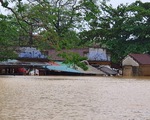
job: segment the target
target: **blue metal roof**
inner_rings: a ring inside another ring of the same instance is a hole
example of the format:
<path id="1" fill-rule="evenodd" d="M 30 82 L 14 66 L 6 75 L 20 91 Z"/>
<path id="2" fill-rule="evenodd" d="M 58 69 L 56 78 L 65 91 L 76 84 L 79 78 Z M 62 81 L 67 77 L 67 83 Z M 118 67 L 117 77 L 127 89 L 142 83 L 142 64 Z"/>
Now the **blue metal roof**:
<path id="1" fill-rule="evenodd" d="M 70 67 L 68 66 L 70 65 L 64 64 L 61 62 L 55 62 L 59 64 L 60 65 L 50 65 L 46 66 L 47 69 L 52 70 L 66 72 L 79 73 L 81 73 L 81 72 L 77 70 Z"/>

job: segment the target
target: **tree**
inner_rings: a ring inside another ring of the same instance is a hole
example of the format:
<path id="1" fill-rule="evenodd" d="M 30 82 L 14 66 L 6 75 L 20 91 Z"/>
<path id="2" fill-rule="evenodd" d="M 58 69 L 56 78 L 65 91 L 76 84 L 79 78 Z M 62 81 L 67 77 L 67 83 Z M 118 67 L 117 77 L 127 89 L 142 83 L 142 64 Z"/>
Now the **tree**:
<path id="1" fill-rule="evenodd" d="M 13 19 L 9 16 L 0 15 L 0 60 L 4 60 L 10 58 L 14 58 L 16 57 L 16 53 L 15 55 L 14 51 L 16 47 L 17 42 L 18 44 L 17 38 L 18 40 L 18 31 L 16 25 L 14 23 Z"/>
<path id="2" fill-rule="evenodd" d="M 116 62 L 120 61 L 127 55 L 131 53 L 145 53 L 150 51 L 150 41 L 149 43 L 150 38 L 150 34 L 149 30 L 148 30 L 150 26 L 149 22 L 150 14 L 150 10 L 148 7 L 150 4 L 150 3 L 143 3 L 139 1 L 135 2 L 130 5 L 126 6 L 122 5 L 117 7 L 116 11 L 114 11 L 112 15 L 111 20 L 114 24 L 113 23 L 111 28 L 110 26 L 111 33 L 110 31 L 109 34 L 106 35 L 109 36 L 105 43 L 108 45 L 112 52 L 112 57 L 114 62 Z"/>
<path id="3" fill-rule="evenodd" d="M 1 0 L 0 3 L 1 1 L 2 6 L 11 11 L 15 17 L 18 24 L 22 30 L 21 30 L 23 34 L 20 38 L 26 38 L 23 36 L 29 36 L 28 45 L 30 46 L 34 44 L 35 45 L 42 48 L 47 48 L 48 46 L 60 50 L 65 48 L 66 49 L 72 48 L 79 47 L 80 40 L 77 33 L 75 29 L 82 30 L 85 28 L 83 23 L 89 23 L 95 18 L 99 11 L 98 12 L 97 5 L 92 1 L 94 0 L 40 0 L 42 1 L 36 0 L 33 2 L 29 0 L 28 0 L 28 4 L 23 4 L 22 0 L 13 0 L 15 1 L 8 0 L 4 0 L 6 1 Z M 13 2 L 15 3 L 15 7 L 10 7 L 8 3 Z M 38 39 L 35 42 L 34 38 Z"/>
<path id="4" fill-rule="evenodd" d="M 106 3 L 101 4 L 101 10 L 103 11 L 102 14 L 97 21 L 93 21 L 91 24 L 93 28 L 89 31 L 86 31 L 80 35 L 84 34 L 83 37 L 86 40 L 88 38 L 94 42 L 104 46 L 105 47 L 109 50 L 110 50 L 111 54 L 112 61 L 116 63 L 121 62 L 121 61 L 127 54 L 134 53 L 145 53 L 150 51 L 150 41 L 149 43 L 150 37 L 150 33 L 149 29 L 150 25 L 150 3 L 143 3 L 139 1 L 137 1 L 129 5 L 125 5 L 121 4 L 117 8 L 113 8 L 111 5 L 107 5 Z"/>
<path id="5" fill-rule="evenodd" d="M 66 42 L 65 36 L 67 32 L 72 31 L 76 29 L 83 28 L 83 24 L 80 23 L 85 23 L 85 21 L 89 21 L 88 22 L 92 19 L 94 19 L 96 13 L 98 13 L 96 4 L 91 0 L 44 0 L 42 1 L 36 0 L 33 2 L 29 0 L 28 1 L 28 6 L 27 4 L 23 4 L 22 0 L 16 0 L 12 1 L 6 0 L 5 1 L 1 0 L 2 6 L 6 8 L 12 12 L 15 16 L 17 21 L 23 30 L 30 35 L 30 44 L 33 44 L 32 36 L 31 32 L 37 31 L 42 29 L 46 35 L 42 35 L 45 37 L 51 36 L 53 36 L 52 39 L 53 38 L 57 38 L 53 40 L 50 38 L 44 38 L 42 39 L 47 39 L 52 43 L 54 42 L 55 44 L 50 45 L 54 47 L 56 43 L 59 44 L 60 39 L 61 41 L 65 40 Z M 14 2 L 16 7 L 14 8 L 9 7 L 9 2 Z M 34 28 L 35 24 L 38 25 L 37 29 Z M 30 26 L 27 29 L 26 26 Z M 41 29 L 38 28 L 41 27 Z M 55 37 L 53 35 L 57 36 Z M 40 27 L 39 25 L 40 22 Z M 52 33 L 51 35 L 49 34 Z"/>

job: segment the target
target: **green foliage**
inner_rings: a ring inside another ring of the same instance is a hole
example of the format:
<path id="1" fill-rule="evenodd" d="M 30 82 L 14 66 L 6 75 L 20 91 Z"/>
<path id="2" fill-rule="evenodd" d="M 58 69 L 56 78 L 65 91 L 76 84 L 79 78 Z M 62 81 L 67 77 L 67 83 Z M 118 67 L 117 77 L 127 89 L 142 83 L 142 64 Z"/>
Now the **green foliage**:
<path id="1" fill-rule="evenodd" d="M 12 17 L 1 15 L 0 16 L 0 60 L 4 60 L 10 58 L 15 58 L 16 56 L 16 54 L 14 52 L 15 46 L 17 43 L 17 39 L 18 35 L 17 33 L 17 29 L 16 25 L 13 24 L 13 19 L 10 18 Z"/>
<path id="2" fill-rule="evenodd" d="M 68 64 L 74 67 L 75 69 L 76 67 L 76 65 L 84 70 L 87 70 L 88 68 L 85 63 L 81 62 L 84 60 L 88 60 L 87 59 L 86 57 L 82 57 L 78 54 L 74 52 L 68 51 L 64 52 L 62 52 L 58 55 L 61 57 L 65 59 L 64 63 Z"/>
<path id="3" fill-rule="evenodd" d="M 12 48 L 8 46 L 13 46 L 18 38 L 24 38 L 19 41 L 24 45 L 33 45 L 38 47 L 41 49 L 45 49 L 54 48 L 58 50 L 75 48 L 87 46 L 98 43 L 102 46 L 107 48 L 111 53 L 113 62 L 120 62 L 127 54 L 132 53 L 145 53 L 150 52 L 150 30 L 149 32 L 150 24 L 150 2 L 144 3 L 137 1 L 129 5 L 124 5 L 122 4 L 115 8 L 106 4 L 106 0 L 100 3 L 93 2 L 93 0 L 76 0 L 62 1 L 48 0 L 41 1 L 31 2 L 31 4 L 24 4 L 19 0 L 12 1 L 10 0 L 6 0 L 6 2 L 1 2 L 2 6 L 12 11 L 13 15 L 11 17 L 15 16 L 16 20 L 12 19 L 4 18 L 7 16 L 0 16 L 0 30 L 4 32 L 0 33 L 2 37 L 0 39 L 1 45 Z M 84 67 L 83 63 L 79 62 L 83 60 L 79 56 L 73 53 L 69 53 L 65 54 L 63 52 L 62 57 L 66 59 L 67 63 L 71 63 Z M 8 7 L 10 2 L 14 2 L 16 6 L 13 8 Z M 77 35 L 76 29 L 81 31 Z M 0 54 L 5 53 L 4 51 Z M 1 48 L 4 50 L 5 48 Z"/>
<path id="4" fill-rule="evenodd" d="M 78 66 L 84 70 L 84 71 L 88 70 L 88 66 L 83 62 L 78 62 L 77 65 Z"/>
<path id="5" fill-rule="evenodd" d="M 61 36 L 60 39 L 59 44 L 60 48 L 65 49 L 69 49 L 78 48 L 82 47 L 82 44 L 80 44 L 81 40 L 78 36 L 76 32 L 72 31 L 67 31 L 69 32 L 64 33 L 62 38 Z"/>
<path id="6" fill-rule="evenodd" d="M 7 2 L 9 1 L 4 1 L 6 2 L 2 2 L 2 6 L 7 7 L 9 3 Z"/>
<path id="7" fill-rule="evenodd" d="M 90 40 L 91 41 L 95 43 L 98 43 L 103 46 L 107 48 L 111 53 L 111 58 L 113 62 L 118 63 L 127 55 L 131 53 L 149 53 L 150 49 L 150 41 L 149 43 L 150 37 L 150 30 L 149 32 L 150 24 L 150 8 L 149 10 L 150 3 L 143 3 L 139 1 L 137 1 L 129 5 L 125 5 L 121 4 L 116 8 L 111 7 L 113 6 L 109 6 L 105 3 L 101 4 L 101 9 L 103 14 L 99 17 L 99 19 L 94 21 L 90 24 L 91 26 L 91 30 L 80 33 L 80 37 L 85 42 Z"/>

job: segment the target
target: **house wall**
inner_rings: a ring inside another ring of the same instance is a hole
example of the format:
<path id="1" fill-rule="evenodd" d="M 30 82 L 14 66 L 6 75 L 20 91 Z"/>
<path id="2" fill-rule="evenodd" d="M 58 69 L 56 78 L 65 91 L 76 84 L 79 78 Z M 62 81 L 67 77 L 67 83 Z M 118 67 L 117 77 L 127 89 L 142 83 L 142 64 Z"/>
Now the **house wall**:
<path id="1" fill-rule="evenodd" d="M 138 76 L 140 74 L 139 63 L 136 62 L 132 57 L 128 56 L 122 61 L 123 71 L 123 76 Z"/>
<path id="2" fill-rule="evenodd" d="M 48 52 L 48 56 L 49 56 L 51 60 L 61 61 L 65 60 L 57 55 L 62 52 L 68 53 L 73 52 L 73 53 L 77 53 L 81 56 L 86 56 L 88 53 L 89 49 L 87 48 L 83 48 L 81 49 L 75 49 L 65 50 L 65 49 L 61 51 L 57 51 L 54 49 L 49 50 Z"/>
<path id="3" fill-rule="evenodd" d="M 132 66 L 124 66 L 123 69 L 123 76 L 133 76 L 133 71 Z"/>
<path id="4" fill-rule="evenodd" d="M 19 51 L 19 57 L 22 58 L 45 58 L 47 57 L 43 55 L 40 51 L 33 47 L 20 47 L 19 49 L 20 53 Z"/>
<path id="5" fill-rule="evenodd" d="M 81 56 L 87 57 L 88 59 L 88 61 L 110 61 L 110 54 L 108 54 L 106 53 L 106 49 L 98 48 L 80 48 L 82 49 L 78 49 L 64 50 L 60 51 L 63 52 L 61 51 L 68 52 L 72 52 L 77 53 Z M 58 52 L 54 49 L 52 49 L 48 51 L 48 56 L 53 60 L 64 60 L 60 57 L 56 55 L 60 52 Z"/>
<path id="6" fill-rule="evenodd" d="M 141 65 L 140 67 L 140 71 L 139 75 L 142 76 L 150 76 L 150 65 Z"/>
<path id="7" fill-rule="evenodd" d="M 129 66 L 125 65 L 124 67 L 123 65 L 123 76 L 150 76 L 150 65 L 140 65 L 139 67 L 137 66 Z"/>
<path id="8" fill-rule="evenodd" d="M 125 65 L 130 66 L 128 65 L 133 66 L 139 66 L 139 65 L 134 59 L 129 56 L 127 56 L 122 62 L 122 66 L 127 66 Z"/>
<path id="9" fill-rule="evenodd" d="M 108 55 L 107 57 L 106 49 L 98 48 L 89 48 L 88 60 L 92 60 L 93 62 L 93 60 L 98 61 L 110 61 L 110 57 Z"/>

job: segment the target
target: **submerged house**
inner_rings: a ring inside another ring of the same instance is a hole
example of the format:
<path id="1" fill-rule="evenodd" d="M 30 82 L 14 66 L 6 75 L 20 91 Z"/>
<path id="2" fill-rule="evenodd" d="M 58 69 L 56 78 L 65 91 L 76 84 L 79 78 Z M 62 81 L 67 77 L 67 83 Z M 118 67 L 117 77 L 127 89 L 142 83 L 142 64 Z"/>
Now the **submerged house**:
<path id="1" fill-rule="evenodd" d="M 89 66 L 89 70 L 87 71 L 83 71 L 82 69 L 78 68 L 74 68 L 73 66 L 65 64 L 61 61 L 58 61 L 58 59 L 54 59 L 50 61 L 47 57 L 47 55 L 42 54 L 40 51 L 35 48 L 31 47 L 21 47 L 23 48 L 19 48 L 17 52 L 18 54 L 18 58 L 15 60 L 9 60 L 1 62 L 0 63 L 0 74 L 3 75 L 40 75 L 59 75 L 57 74 L 66 75 L 64 74 L 69 75 L 103 75 L 104 73 L 91 66 Z M 55 51 L 54 53 L 50 54 L 50 58 L 52 56 L 58 57 Z M 83 53 L 79 51 L 81 50 L 77 50 L 80 52 L 78 53 Z M 83 52 L 84 54 L 84 51 Z"/>
<path id="2" fill-rule="evenodd" d="M 130 54 L 124 58 L 122 62 L 123 72 L 123 76 L 150 76 L 150 55 L 148 54 Z"/>
<path id="3" fill-rule="evenodd" d="M 57 51 L 54 49 L 50 49 L 48 52 L 48 56 L 52 59 L 50 60 L 57 61 L 64 61 L 64 59 L 57 55 L 60 53 L 63 52 L 69 53 L 72 52 L 72 53 L 76 53 L 83 57 L 87 57 L 87 60 L 89 64 L 94 66 L 95 65 L 111 65 L 110 59 L 110 55 L 107 51 L 106 49 L 97 47 L 92 47 L 94 48 L 80 48 L 67 50 Z"/>
<path id="4" fill-rule="evenodd" d="M 0 62 L 0 75 L 19 75 L 30 74 L 31 70 L 35 75 L 37 73 L 36 71 L 38 70 L 38 75 L 39 73 L 39 69 L 41 73 L 43 70 L 44 69 L 40 66 L 45 66 L 48 61 L 48 60 L 45 55 L 43 55 L 40 51 L 35 48 L 31 47 L 18 47 L 16 51 L 18 54 L 18 58 L 13 60 L 9 59 L 6 61 L 4 61 Z M 34 73 L 33 71 L 34 69 Z"/>

